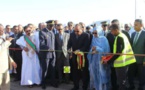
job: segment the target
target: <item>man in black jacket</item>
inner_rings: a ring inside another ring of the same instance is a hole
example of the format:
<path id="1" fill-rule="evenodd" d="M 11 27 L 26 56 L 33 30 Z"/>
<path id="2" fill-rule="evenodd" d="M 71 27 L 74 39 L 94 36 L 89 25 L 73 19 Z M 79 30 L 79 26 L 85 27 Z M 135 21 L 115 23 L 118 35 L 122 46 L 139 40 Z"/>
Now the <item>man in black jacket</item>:
<path id="1" fill-rule="evenodd" d="M 88 43 L 90 39 L 89 40 L 89 35 L 87 33 L 83 32 L 82 27 L 80 24 L 76 24 L 75 27 L 75 33 L 72 33 L 70 36 L 70 38 L 68 44 L 68 48 L 69 50 L 72 46 L 72 49 L 75 53 L 74 52 L 73 54 L 72 63 L 72 67 L 71 67 L 73 72 L 73 76 L 74 88 L 71 90 L 79 90 L 79 81 L 82 77 L 83 85 L 83 90 L 87 90 L 89 82 L 89 74 L 88 65 L 87 54 L 83 55 L 85 56 L 85 63 L 84 67 L 80 68 L 78 68 L 78 64 L 79 64 L 81 63 L 77 63 L 77 56 L 78 55 L 74 54 L 81 51 L 82 52 L 87 52 L 89 49 L 89 43 Z"/>
<path id="2" fill-rule="evenodd" d="M 15 26 L 13 27 L 14 33 L 14 34 L 9 37 L 15 38 L 11 41 L 12 45 L 11 43 L 10 48 L 13 48 L 9 50 L 11 56 L 16 63 L 17 65 L 16 73 L 17 72 L 15 77 L 15 81 L 20 81 L 21 79 L 21 74 L 22 60 L 22 51 L 19 45 L 16 44 L 16 40 L 20 38 L 22 35 L 23 37 L 23 34 L 19 32 L 18 27 L 19 26 Z"/>

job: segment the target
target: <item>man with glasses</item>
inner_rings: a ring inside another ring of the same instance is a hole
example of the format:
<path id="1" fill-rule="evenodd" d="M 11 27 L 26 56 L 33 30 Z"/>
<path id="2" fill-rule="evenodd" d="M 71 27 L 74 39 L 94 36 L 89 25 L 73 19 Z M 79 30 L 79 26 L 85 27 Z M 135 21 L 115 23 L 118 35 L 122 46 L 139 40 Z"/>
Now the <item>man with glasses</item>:
<path id="1" fill-rule="evenodd" d="M 26 26 L 30 27 L 31 31 L 33 34 L 37 31 L 35 25 L 31 23 L 30 23 Z"/>
<path id="2" fill-rule="evenodd" d="M 74 31 L 73 28 L 74 30 L 74 25 L 72 21 L 68 22 L 67 26 L 68 24 L 68 30 L 66 31 L 65 32 L 70 34 L 75 32 Z M 72 68 L 72 53 L 69 53 L 69 57 L 70 65 Z M 71 68 L 70 79 L 72 80 L 73 76 L 72 75 L 73 73 Z"/>
<path id="3" fill-rule="evenodd" d="M 73 29 L 74 25 L 73 22 L 69 21 L 71 22 L 68 22 L 68 31 L 65 31 L 65 32 L 70 34 L 73 33 L 74 30 Z"/>
<path id="4" fill-rule="evenodd" d="M 44 29 L 45 27 L 46 29 L 46 24 L 42 22 L 41 24 L 40 22 L 38 26 L 39 30 L 37 31 L 40 31 Z"/>
<path id="5" fill-rule="evenodd" d="M 54 26 L 53 33 L 56 34 L 58 33 L 57 28 L 57 24 L 60 22 L 57 20 L 54 21 Z"/>
<path id="6" fill-rule="evenodd" d="M 135 32 L 134 28 L 129 25 L 130 24 L 125 24 L 124 27 L 125 31 L 127 31 L 131 38 L 132 33 Z"/>
<path id="7" fill-rule="evenodd" d="M 133 90 L 135 89 L 134 80 L 137 75 L 138 79 L 137 79 L 139 82 L 139 86 L 137 90 L 144 90 L 145 80 L 145 57 L 143 56 L 144 57 L 140 56 L 135 56 L 136 60 L 136 63 L 132 64 L 129 66 L 128 75 L 129 84 L 130 86 L 128 90 Z M 134 26 L 135 32 L 133 33 L 131 38 L 132 46 L 134 53 L 135 54 L 145 54 L 145 32 L 143 28 L 143 21 L 140 19 L 136 19 L 134 22 Z"/>
<path id="8" fill-rule="evenodd" d="M 58 32 L 55 36 L 55 49 L 60 51 L 61 52 L 56 52 L 56 66 L 58 78 L 60 84 L 64 81 L 66 83 L 68 83 L 69 76 L 69 72 L 66 72 L 65 74 L 64 68 L 69 66 L 69 55 L 67 51 L 68 39 L 69 41 L 70 34 L 64 32 L 64 29 L 62 24 L 57 24 L 57 28 Z"/>
<path id="9" fill-rule="evenodd" d="M 16 26 L 13 26 L 13 28 L 14 34 L 9 37 L 15 38 L 11 41 L 12 45 L 11 43 L 10 48 L 17 48 L 15 49 L 9 50 L 10 52 L 10 54 L 13 59 L 16 63 L 18 68 L 16 70 L 17 73 L 16 74 L 14 82 L 15 81 L 20 81 L 21 79 L 21 74 L 22 60 L 22 50 L 15 50 L 17 49 L 21 49 L 19 45 L 16 44 L 16 41 L 22 36 L 24 35 L 21 33 L 20 32 L 18 26 L 14 25 Z"/>
<path id="10" fill-rule="evenodd" d="M 83 90 L 87 90 L 89 82 L 89 76 L 88 63 L 87 54 L 82 52 L 88 52 L 89 50 L 89 46 L 90 46 L 88 42 L 90 42 L 90 39 L 88 34 L 84 32 L 83 33 L 82 26 L 80 24 L 76 24 L 75 27 L 75 33 L 71 33 L 70 38 L 68 44 L 68 49 L 72 48 L 73 53 L 72 62 L 72 68 L 73 76 L 74 88 L 71 89 L 74 90 L 79 90 L 79 82 L 81 78 L 83 82 Z M 82 59 L 80 58 L 81 59 L 77 58 L 80 57 L 77 55 L 81 54 Z"/>
<path id="11" fill-rule="evenodd" d="M 101 21 L 102 26 L 102 30 L 99 32 L 99 36 L 106 36 L 108 32 L 107 28 L 108 30 L 107 23 L 106 21 L 102 22 Z"/>
<path id="12" fill-rule="evenodd" d="M 86 27 L 84 23 L 82 22 L 79 23 L 82 27 L 83 32 L 86 32 Z"/>
<path id="13" fill-rule="evenodd" d="M 23 26 L 19 24 L 18 26 L 19 32 L 20 34 L 24 34 Z"/>
<path id="14" fill-rule="evenodd" d="M 84 32 L 88 34 L 90 39 L 90 43 L 88 44 L 91 44 L 93 35 L 92 34 L 91 32 L 86 31 L 86 27 L 84 23 L 82 22 L 78 23 L 82 26 L 83 33 Z"/>
<path id="15" fill-rule="evenodd" d="M 6 25 L 5 31 L 6 37 L 6 38 L 12 35 L 13 33 L 13 31 L 11 31 L 11 26 L 10 25 Z"/>
<path id="16" fill-rule="evenodd" d="M 36 40 L 33 35 L 31 31 L 31 28 L 29 26 L 25 26 L 24 29 L 24 30 L 26 34 L 26 35 L 20 37 L 16 42 L 16 44 L 20 46 L 23 50 L 22 51 L 22 70 L 21 85 L 27 85 L 31 88 L 33 84 L 35 84 L 40 85 L 41 83 L 41 77 L 40 79 L 41 74 L 40 65 L 38 55 L 36 48 L 36 44 L 35 42 Z"/>

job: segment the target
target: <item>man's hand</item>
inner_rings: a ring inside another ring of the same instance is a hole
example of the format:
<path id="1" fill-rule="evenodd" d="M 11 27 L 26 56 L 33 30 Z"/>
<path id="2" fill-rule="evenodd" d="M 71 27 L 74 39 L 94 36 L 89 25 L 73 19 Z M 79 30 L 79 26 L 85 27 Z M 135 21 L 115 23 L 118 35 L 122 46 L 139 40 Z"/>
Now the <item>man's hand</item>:
<path id="1" fill-rule="evenodd" d="M 70 55 L 69 58 L 72 59 L 72 55 Z"/>
<path id="2" fill-rule="evenodd" d="M 54 52 L 54 49 L 50 48 L 47 50 L 50 52 Z"/>
<path id="3" fill-rule="evenodd" d="M 107 61 L 103 61 L 102 60 L 103 64 L 107 64 Z"/>
<path id="4" fill-rule="evenodd" d="M 28 52 L 29 51 L 27 47 L 26 48 L 25 46 L 24 51 Z"/>
<path id="5" fill-rule="evenodd" d="M 68 49 L 68 53 L 72 53 L 72 49 Z"/>
<path id="6" fill-rule="evenodd" d="M 74 51 L 75 55 L 76 54 L 81 51 L 79 50 Z"/>
<path id="7" fill-rule="evenodd" d="M 96 50 L 96 47 L 94 45 L 92 48 L 92 51 Z"/>
<path id="8" fill-rule="evenodd" d="M 145 66 L 145 62 L 143 62 L 143 66 Z"/>
<path id="9" fill-rule="evenodd" d="M 92 53 L 93 54 L 97 53 L 97 51 L 95 50 L 93 50 Z"/>
<path id="10" fill-rule="evenodd" d="M 15 69 L 17 68 L 17 64 L 14 62 L 11 63 L 12 65 Z"/>
<path id="11" fill-rule="evenodd" d="M 10 37 L 6 39 L 7 41 L 11 42 L 14 38 Z"/>

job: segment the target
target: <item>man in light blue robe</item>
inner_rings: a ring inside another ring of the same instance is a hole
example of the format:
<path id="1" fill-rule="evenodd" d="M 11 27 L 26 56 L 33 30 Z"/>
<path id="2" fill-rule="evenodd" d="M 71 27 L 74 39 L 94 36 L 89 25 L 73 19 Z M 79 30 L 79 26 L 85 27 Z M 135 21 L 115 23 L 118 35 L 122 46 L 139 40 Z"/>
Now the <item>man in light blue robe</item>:
<path id="1" fill-rule="evenodd" d="M 90 76 L 90 88 L 92 89 L 94 88 L 96 90 L 109 90 L 110 84 L 109 85 L 110 79 L 110 69 L 109 65 L 105 65 L 101 63 L 101 57 L 105 55 L 105 54 L 102 53 L 109 53 L 110 51 L 109 43 L 108 42 L 106 38 L 107 37 L 101 36 L 99 37 L 96 29 L 94 32 L 93 30 L 93 37 L 91 45 L 90 53 L 88 55 L 89 64 Z"/>

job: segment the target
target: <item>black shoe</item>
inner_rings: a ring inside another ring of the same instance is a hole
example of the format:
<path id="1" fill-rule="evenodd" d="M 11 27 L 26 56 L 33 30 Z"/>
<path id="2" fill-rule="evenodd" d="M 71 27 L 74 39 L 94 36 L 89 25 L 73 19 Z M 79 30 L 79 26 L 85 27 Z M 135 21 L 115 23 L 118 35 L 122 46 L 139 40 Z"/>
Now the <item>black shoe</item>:
<path id="1" fill-rule="evenodd" d="M 20 81 L 20 79 L 16 79 L 18 78 L 14 79 L 14 82 L 19 81 Z"/>
<path id="2" fill-rule="evenodd" d="M 86 90 L 88 89 L 84 89 L 82 90 Z"/>
<path id="3" fill-rule="evenodd" d="M 141 87 L 139 87 L 138 90 L 145 90 Z"/>
<path id="4" fill-rule="evenodd" d="M 79 88 L 75 88 L 75 87 L 70 90 L 79 90 Z"/>
<path id="5" fill-rule="evenodd" d="M 42 85 L 42 89 L 46 90 L 44 89 L 46 89 L 46 85 Z"/>
<path id="6" fill-rule="evenodd" d="M 50 85 L 56 88 L 58 88 L 58 84 L 57 83 L 53 83 Z"/>
<path id="7" fill-rule="evenodd" d="M 64 83 L 66 84 L 70 84 L 69 80 L 65 80 Z"/>
<path id="8" fill-rule="evenodd" d="M 128 90 L 134 90 L 136 88 L 133 86 L 131 87 L 129 87 Z"/>
<path id="9" fill-rule="evenodd" d="M 33 85 L 30 85 L 27 87 L 32 88 L 33 88 Z"/>
<path id="10" fill-rule="evenodd" d="M 63 80 L 59 80 L 58 83 L 61 84 L 65 82 Z"/>
<path id="11" fill-rule="evenodd" d="M 88 90 L 86 86 L 85 88 L 82 89 L 84 90 Z"/>

